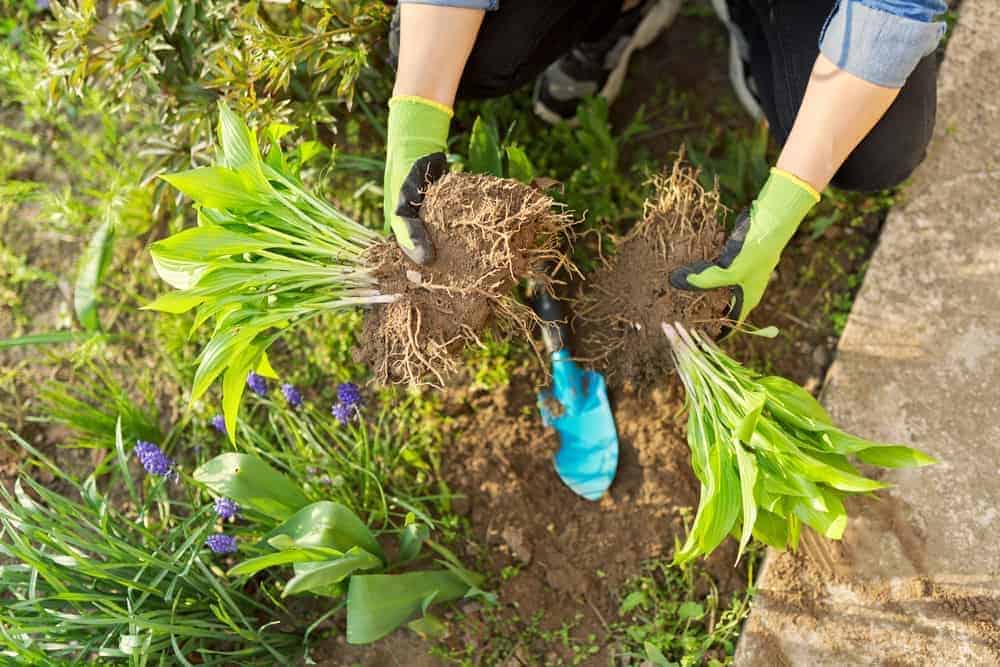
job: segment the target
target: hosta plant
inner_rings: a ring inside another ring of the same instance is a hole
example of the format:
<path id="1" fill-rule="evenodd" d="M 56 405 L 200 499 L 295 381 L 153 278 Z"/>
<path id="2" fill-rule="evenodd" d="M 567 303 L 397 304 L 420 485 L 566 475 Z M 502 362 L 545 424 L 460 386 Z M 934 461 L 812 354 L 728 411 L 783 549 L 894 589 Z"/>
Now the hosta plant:
<path id="1" fill-rule="evenodd" d="M 157 274 L 178 291 L 166 293 L 145 307 L 162 312 L 180 313 L 195 309 L 194 329 L 213 321 L 212 337 L 201 353 L 191 395 L 195 401 L 222 375 L 224 416 L 228 434 L 235 434 L 236 416 L 250 371 L 273 376 L 264 353 L 270 344 L 287 330 L 327 311 L 366 304 L 391 302 L 395 297 L 380 294 L 372 269 L 365 261 L 366 251 L 382 239 L 380 234 L 355 222 L 303 187 L 296 169 L 308 155 L 287 159 L 280 148 L 280 138 L 293 128 L 282 125 L 268 127 L 264 133 L 270 148 L 264 159 L 255 133 L 224 104 L 220 104 L 217 164 L 161 177 L 196 202 L 199 224 L 153 244 L 151 252 Z"/>
<path id="2" fill-rule="evenodd" d="M 849 495 L 868 494 L 888 485 L 866 477 L 850 462 L 849 455 L 864 463 L 889 468 L 922 466 L 937 462 L 931 457 L 908 446 L 875 442 L 851 435 L 833 425 L 829 415 L 814 397 L 793 382 L 777 376 L 762 377 L 731 359 L 701 333 L 687 331 L 682 325 L 664 325 L 687 396 L 688 419 L 687 434 L 692 466 L 702 486 L 697 514 L 683 547 L 674 555 L 678 563 L 711 553 L 730 533 L 739 539 L 740 554 L 752 537 L 777 548 L 797 547 L 802 523 L 829 539 L 840 539 L 848 522 L 843 500 Z"/>
<path id="3" fill-rule="evenodd" d="M 479 588 L 483 578 L 463 568 L 451 552 L 428 539 L 430 530 L 411 515 L 398 535 L 398 547 L 390 559 L 374 535 L 355 513 L 343 505 L 332 501 L 311 502 L 293 482 L 263 460 L 247 454 L 227 453 L 210 460 L 193 473 L 195 478 L 221 497 L 229 498 L 260 516 L 260 526 L 269 526 L 256 544 L 240 544 L 249 557 L 231 569 L 230 576 L 247 577 L 266 569 L 292 566 L 292 576 L 284 583 L 283 596 L 307 594 L 336 598 L 346 610 L 348 642 L 358 644 L 375 641 L 407 622 L 424 632 L 439 625 L 427 611 L 430 605 L 484 594 Z M 425 546 L 437 553 L 436 568 L 411 570 L 410 565 L 426 559 Z"/>

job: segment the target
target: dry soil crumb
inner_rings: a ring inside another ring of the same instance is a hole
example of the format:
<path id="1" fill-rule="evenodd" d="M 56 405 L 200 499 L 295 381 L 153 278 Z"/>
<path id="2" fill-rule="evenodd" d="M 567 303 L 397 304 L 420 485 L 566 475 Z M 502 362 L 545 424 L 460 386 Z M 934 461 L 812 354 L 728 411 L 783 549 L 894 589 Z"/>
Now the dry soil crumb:
<path id="1" fill-rule="evenodd" d="M 583 291 L 575 305 L 573 326 L 579 342 L 575 351 L 579 357 L 595 364 L 616 384 L 641 387 L 662 377 L 673 368 L 670 347 L 661 329 L 661 322 L 680 322 L 690 329 L 702 329 L 714 338 L 720 333 L 729 299 L 729 291 L 691 292 L 674 289 L 668 283 L 669 271 L 694 261 L 712 259 L 724 243 L 724 232 L 720 222 L 721 207 L 717 192 L 706 192 L 697 181 L 697 171 L 677 161 L 670 174 L 653 179 L 654 196 L 646 202 L 643 220 L 615 244 L 616 254 L 585 283 Z"/>

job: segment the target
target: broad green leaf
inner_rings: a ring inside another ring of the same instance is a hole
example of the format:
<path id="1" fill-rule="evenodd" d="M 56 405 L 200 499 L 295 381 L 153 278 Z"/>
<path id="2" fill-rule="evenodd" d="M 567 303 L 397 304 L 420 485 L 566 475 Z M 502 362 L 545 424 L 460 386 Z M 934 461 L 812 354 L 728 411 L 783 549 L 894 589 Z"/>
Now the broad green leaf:
<path id="1" fill-rule="evenodd" d="M 222 163 L 233 170 L 249 165 L 256 166 L 259 172 L 260 154 L 256 139 L 253 133 L 242 119 L 232 112 L 223 100 L 219 100 L 219 116 L 218 133 L 222 155 Z"/>
<path id="2" fill-rule="evenodd" d="M 772 512 L 758 508 L 757 517 L 754 525 L 753 534 L 755 538 L 771 547 L 784 550 L 788 545 L 788 521 Z"/>
<path id="3" fill-rule="evenodd" d="M 822 483 L 837 489 L 853 493 L 864 493 L 886 488 L 886 484 L 836 468 L 810 456 L 803 451 L 799 456 L 794 458 L 792 463 L 794 467 L 809 475 L 810 479 L 818 483 Z"/>
<path id="4" fill-rule="evenodd" d="M 328 149 L 321 143 L 317 141 L 304 141 L 299 144 L 297 148 L 298 167 L 300 168 L 318 156 L 324 154 Z"/>
<path id="5" fill-rule="evenodd" d="M 819 512 L 805 502 L 798 502 L 794 508 L 795 515 L 802 521 L 824 536 L 830 539 L 841 539 L 847 523 L 847 515 L 842 503 L 837 496 L 829 492 L 824 492 L 824 500 L 829 509 L 825 512 Z"/>
<path id="6" fill-rule="evenodd" d="M 523 149 L 517 146 L 511 145 L 506 147 L 507 162 L 508 170 L 508 177 L 522 182 L 528 184 L 532 182 L 535 177 L 535 170 L 529 159 Z"/>
<path id="7" fill-rule="evenodd" d="M 276 243 L 274 239 L 268 239 L 256 234 L 246 234 L 218 225 L 204 225 L 186 229 L 165 239 L 158 241 L 152 245 L 151 251 L 155 257 L 188 260 L 200 260 L 205 263 L 219 258 L 253 252 L 273 247 Z"/>
<path id="8" fill-rule="evenodd" d="M 363 644 L 375 641 L 385 636 L 420 612 L 428 599 L 438 603 L 460 599 L 471 590 L 467 583 L 448 570 L 434 570 L 397 574 L 355 575 L 350 578 L 347 606 L 347 641 L 352 644 Z"/>
<path id="9" fill-rule="evenodd" d="M 382 567 L 382 560 L 373 554 L 359 547 L 352 547 L 341 557 L 320 563 L 313 563 L 308 570 L 302 571 L 288 581 L 282 593 L 282 597 L 307 592 L 321 593 L 359 570 L 368 570 Z"/>
<path id="10" fill-rule="evenodd" d="M 239 409 L 242 397 L 245 391 L 248 375 L 258 362 L 262 351 L 260 344 L 251 344 L 235 353 L 223 375 L 222 396 L 222 409 L 227 435 L 231 443 L 236 444 L 236 428 Z"/>
<path id="11" fill-rule="evenodd" d="M 429 529 L 425 524 L 419 523 L 411 523 L 404 528 L 400 537 L 400 545 L 398 559 L 397 563 L 406 563 L 416 558 L 420 552 L 424 542 L 429 536 Z"/>
<path id="12" fill-rule="evenodd" d="M 736 438 L 741 442 L 750 444 L 752 436 L 755 430 L 766 400 L 766 395 L 763 393 L 752 393 L 744 396 L 744 408 L 746 412 L 735 431 Z"/>
<path id="13" fill-rule="evenodd" d="M 822 424 L 831 425 L 832 421 L 829 415 L 819 402 L 808 392 L 797 384 L 779 376 L 770 376 L 761 378 L 757 381 L 765 390 L 770 398 L 778 401 L 784 410 L 797 416 L 812 419 Z M 769 402 L 768 407 L 773 407 Z"/>
<path id="14" fill-rule="evenodd" d="M 308 499 L 290 479 L 259 458 L 250 455 L 237 453 L 227 453 L 216 457 L 199 467 L 194 473 L 194 479 L 205 485 L 216 494 L 231 498 L 241 505 L 252 508 L 272 518 L 284 521 L 293 516 L 308 503 Z M 306 546 L 329 546 L 307 544 Z"/>
<path id="15" fill-rule="evenodd" d="M 336 550 L 319 547 L 294 547 L 288 549 L 245 560 L 230 570 L 228 574 L 232 576 L 252 575 L 264 569 L 271 567 L 296 563 L 326 561 L 344 555 Z"/>
<path id="16" fill-rule="evenodd" d="M 159 256 L 153 248 L 151 255 L 157 275 L 169 285 L 179 290 L 186 290 L 195 287 L 204 274 L 209 270 L 210 265 L 200 259 L 176 259 L 171 257 Z"/>
<path id="17" fill-rule="evenodd" d="M 937 459 L 913 448 L 902 446 L 885 445 L 857 451 L 856 457 L 862 462 L 887 468 L 895 468 L 918 467 L 938 463 Z"/>
<path id="18" fill-rule="evenodd" d="M 260 360 L 255 371 L 257 374 L 270 379 L 279 379 L 279 376 L 272 366 L 267 355 L 266 351 L 261 353 Z"/>
<path id="19" fill-rule="evenodd" d="M 499 177 L 503 177 L 502 156 L 496 127 L 491 123 L 485 120 L 480 116 L 475 121 L 470 136 L 468 167 L 469 171 Z"/>
<path id="20" fill-rule="evenodd" d="M 205 300 L 205 297 L 194 295 L 186 291 L 181 290 L 166 293 L 160 296 L 140 309 L 175 314 L 180 314 L 198 306 Z"/>
<path id="21" fill-rule="evenodd" d="M 746 546 L 750 541 L 756 520 L 757 506 L 754 493 L 757 477 L 757 467 L 753 455 L 747 452 L 739 441 L 735 441 L 733 447 L 737 463 L 741 493 L 742 515 L 742 528 L 737 559 L 742 555 Z"/>
<path id="22" fill-rule="evenodd" d="M 197 400 L 204 394 L 218 376 L 236 360 L 256 336 L 259 331 L 253 327 L 227 329 L 215 335 L 203 349 L 201 353 L 192 388 L 192 401 Z"/>
<path id="23" fill-rule="evenodd" d="M 215 209 L 250 210 L 260 206 L 266 202 L 266 195 L 258 189 L 259 185 L 240 172 L 221 166 L 210 166 L 159 176 L 166 182 L 202 206 Z"/>
<path id="24" fill-rule="evenodd" d="M 74 287 L 74 308 L 80 324 L 88 331 L 99 331 L 101 327 L 97 309 L 98 301 L 97 290 L 111 257 L 114 239 L 114 226 L 111 218 L 107 218 L 97 229 L 87 244 L 81 259 Z"/>
<path id="25" fill-rule="evenodd" d="M 288 535 L 300 546 L 317 546 L 335 549 L 346 553 L 353 547 L 357 546 L 382 558 L 383 554 L 376 540 L 362 521 L 349 509 L 343 505 L 332 501 L 320 501 L 304 506 L 280 526 L 267 535 L 266 540 L 278 535 Z"/>
<path id="26" fill-rule="evenodd" d="M 643 591 L 633 591 L 626 596 L 621 602 L 619 611 L 620 615 L 626 614 L 637 607 L 646 607 L 648 602 L 648 595 Z"/>

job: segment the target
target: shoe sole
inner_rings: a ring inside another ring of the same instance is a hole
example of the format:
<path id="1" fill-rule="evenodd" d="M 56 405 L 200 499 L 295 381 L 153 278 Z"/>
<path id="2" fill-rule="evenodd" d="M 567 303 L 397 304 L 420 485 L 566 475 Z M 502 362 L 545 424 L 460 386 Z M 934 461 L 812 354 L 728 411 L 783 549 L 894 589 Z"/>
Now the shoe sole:
<path id="1" fill-rule="evenodd" d="M 650 45 L 675 19 L 684 0 L 659 1 L 642 20 L 623 51 L 618 63 L 612 71 L 598 95 L 606 100 L 610 106 L 618 97 L 622 89 L 630 60 L 633 53 Z M 578 125 L 576 118 L 565 119 L 544 105 L 537 97 L 534 103 L 534 113 L 544 121 L 553 125 L 564 122 L 573 127 Z"/>

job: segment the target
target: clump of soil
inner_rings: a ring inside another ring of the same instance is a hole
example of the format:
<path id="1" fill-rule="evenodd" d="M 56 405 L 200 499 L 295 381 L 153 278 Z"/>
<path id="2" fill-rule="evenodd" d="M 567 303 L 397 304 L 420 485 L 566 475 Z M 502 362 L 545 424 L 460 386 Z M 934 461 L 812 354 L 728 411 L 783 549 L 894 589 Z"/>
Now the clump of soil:
<path id="1" fill-rule="evenodd" d="M 570 265 L 562 249 L 573 219 L 567 214 L 556 210 L 554 201 L 539 189 L 511 180 L 481 174 L 449 174 L 428 188 L 420 213 L 437 255 L 431 266 L 414 265 L 393 242 L 378 245 L 370 251 L 382 294 L 400 295 L 395 302 L 375 307 L 367 317 L 362 335 L 360 356 L 371 366 L 377 381 L 443 385 L 446 377 L 458 368 L 456 353 L 466 344 L 478 342 L 480 334 L 491 324 L 502 335 L 522 335 L 529 339 L 536 318 L 531 309 L 514 299 L 510 292 L 521 279 L 529 278 L 542 285 L 552 282 L 549 276 Z"/>
<path id="2" fill-rule="evenodd" d="M 677 160 L 670 173 L 653 178 L 654 195 L 645 202 L 644 218 L 622 238 L 615 240 L 616 253 L 587 281 L 575 305 L 573 326 L 578 342 L 575 351 L 580 358 L 595 365 L 617 384 L 643 386 L 672 370 L 673 364 L 669 344 L 661 329 L 661 323 L 681 322 L 687 329 L 700 329 L 715 338 L 722 330 L 730 297 L 727 290 L 696 292 L 675 289 L 668 284 L 669 271 L 695 261 L 712 259 L 724 243 L 724 231 L 720 222 L 722 209 L 717 192 L 703 189 L 697 179 L 698 171 Z"/>

